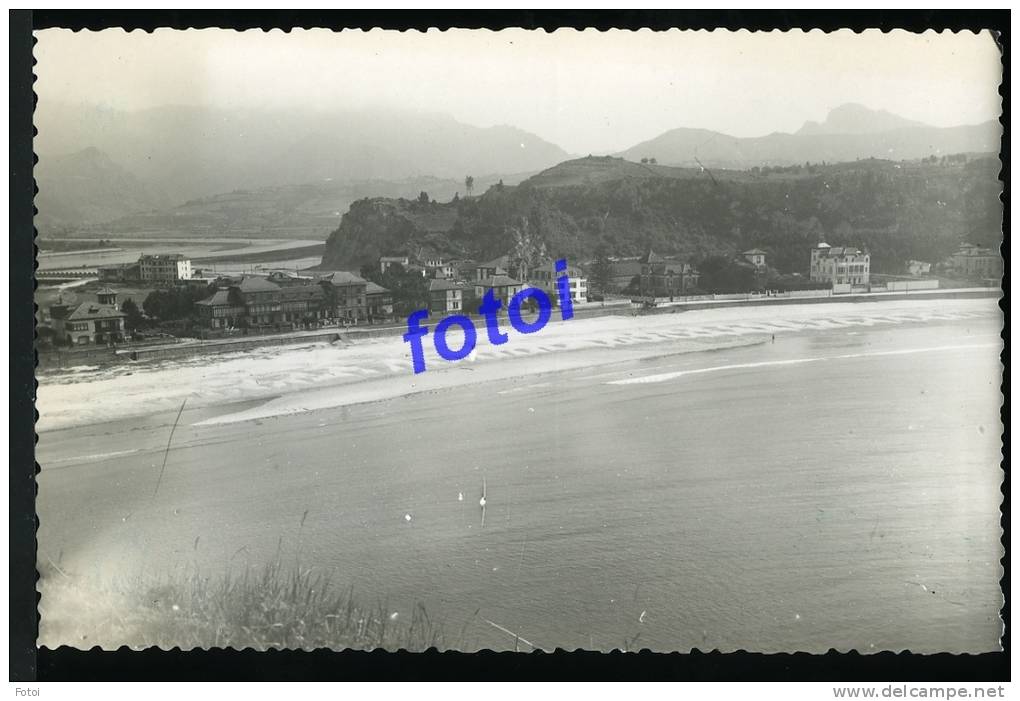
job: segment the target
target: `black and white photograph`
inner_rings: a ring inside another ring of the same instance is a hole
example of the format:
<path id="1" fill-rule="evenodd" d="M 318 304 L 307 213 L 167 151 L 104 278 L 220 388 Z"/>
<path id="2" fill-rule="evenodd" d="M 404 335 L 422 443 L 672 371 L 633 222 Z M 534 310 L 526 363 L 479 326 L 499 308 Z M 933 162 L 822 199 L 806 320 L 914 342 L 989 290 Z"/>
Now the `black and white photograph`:
<path id="1" fill-rule="evenodd" d="M 1003 310 L 1002 43 L 994 31 L 416 30 L 45 29 L 34 31 L 35 274 L 38 647 L 48 648 L 537 651 L 985 653 L 1003 650 Z"/>

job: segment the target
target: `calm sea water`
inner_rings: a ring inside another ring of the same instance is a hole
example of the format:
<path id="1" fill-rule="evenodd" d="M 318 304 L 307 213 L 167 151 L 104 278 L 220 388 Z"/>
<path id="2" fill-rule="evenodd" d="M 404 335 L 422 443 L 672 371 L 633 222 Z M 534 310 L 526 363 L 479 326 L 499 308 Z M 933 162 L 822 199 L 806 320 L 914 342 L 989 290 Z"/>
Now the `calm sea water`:
<path id="1" fill-rule="evenodd" d="M 459 649 L 513 648 L 514 639 L 486 619 L 541 647 L 680 649 L 985 651 L 998 647 L 1000 452 L 998 329 L 991 320 L 788 335 L 764 345 L 476 386 L 378 403 L 243 424 L 179 429 L 158 497 L 150 498 L 166 430 L 150 431 L 144 421 L 107 425 L 87 445 L 103 459 L 43 469 L 40 494 L 40 549 L 70 570 L 112 578 L 193 565 L 209 570 L 271 560 L 279 549 L 300 564 L 330 570 L 359 597 L 404 613 L 421 601 Z M 79 430 L 46 435 L 49 447 L 83 441 Z M 485 488 L 484 527 L 479 502 Z"/>

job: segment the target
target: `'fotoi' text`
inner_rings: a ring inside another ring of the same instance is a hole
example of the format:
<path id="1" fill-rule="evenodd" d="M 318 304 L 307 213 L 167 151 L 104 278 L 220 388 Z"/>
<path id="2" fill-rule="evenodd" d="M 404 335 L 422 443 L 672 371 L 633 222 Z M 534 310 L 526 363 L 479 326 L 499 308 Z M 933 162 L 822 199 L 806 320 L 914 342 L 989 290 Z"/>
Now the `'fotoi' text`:
<path id="1" fill-rule="evenodd" d="M 471 318 L 465 315 L 449 315 L 439 321 L 433 332 L 433 344 L 439 356 L 448 361 L 458 361 L 470 355 L 476 347 L 478 332 Z M 527 287 L 513 296 L 506 307 L 507 317 L 511 326 L 521 334 L 535 333 L 546 326 L 552 315 L 552 301 L 541 288 Z M 429 317 L 428 309 L 420 309 L 412 312 L 407 318 L 407 330 L 402 339 L 410 345 L 413 370 L 416 375 L 427 370 L 424 354 L 423 339 L 430 331 L 420 323 Z M 485 319 L 485 330 L 490 344 L 495 346 L 507 343 L 510 336 L 499 329 L 498 316 L 503 303 L 495 297 L 493 290 L 488 289 L 477 311 Z M 573 317 L 573 306 L 570 294 L 566 259 L 556 261 L 555 269 L 558 274 L 556 285 L 561 317 L 564 321 Z M 447 333 L 451 326 L 459 326 L 463 332 L 463 342 L 460 348 L 451 348 L 447 341 Z M 530 298 L 538 309 L 537 317 L 532 321 L 526 321 L 522 315 L 522 307 Z"/>

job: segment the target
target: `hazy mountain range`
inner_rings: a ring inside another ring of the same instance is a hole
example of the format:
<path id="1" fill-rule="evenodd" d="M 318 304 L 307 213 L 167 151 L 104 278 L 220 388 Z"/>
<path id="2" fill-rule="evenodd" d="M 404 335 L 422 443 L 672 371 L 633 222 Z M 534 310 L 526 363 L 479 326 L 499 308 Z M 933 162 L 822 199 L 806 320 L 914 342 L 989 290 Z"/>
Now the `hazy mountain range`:
<path id="1" fill-rule="evenodd" d="M 503 177 L 510 183 L 571 158 L 562 148 L 512 126 L 481 128 L 463 124 L 446 115 L 370 110 L 330 113 L 256 110 L 226 111 L 202 107 L 165 106 L 134 113 L 86 105 L 41 103 L 36 114 L 37 227 L 44 232 L 93 226 L 145 212 L 151 213 L 151 223 L 175 216 L 186 201 L 188 215 L 212 217 L 212 228 L 230 229 L 232 218 L 223 218 L 223 194 L 244 191 L 252 211 L 275 220 L 286 219 L 288 209 L 275 203 L 293 203 L 294 192 L 325 200 L 316 205 L 317 226 L 358 198 L 369 196 L 417 196 L 422 184 L 438 178 L 429 195 L 444 199 L 459 191 L 467 174 L 477 178 L 476 192 Z M 962 152 L 993 152 L 999 150 L 999 122 L 939 129 L 857 105 L 844 105 L 832 111 L 823 123 L 808 122 L 796 133 L 742 139 L 703 129 L 675 129 L 617 154 L 631 161 L 654 157 L 659 164 L 741 169 L 767 165 L 848 161 L 870 157 L 904 160 Z M 205 201 L 221 215 L 202 210 Z M 133 220 L 124 220 L 118 228 L 130 227 Z"/>
<path id="2" fill-rule="evenodd" d="M 956 153 L 998 152 L 1002 128 L 996 120 L 976 125 L 938 128 L 911 121 L 885 111 L 874 111 L 857 104 L 846 104 L 831 111 L 824 123 L 808 121 L 796 134 L 774 133 L 763 137 L 739 138 L 704 129 L 677 128 L 617 154 L 627 159 L 655 158 L 659 164 L 740 169 L 768 165 L 790 165 L 808 162 L 844 162 L 867 158 L 879 158 L 891 160 L 913 160 L 934 155 L 939 156 Z"/>

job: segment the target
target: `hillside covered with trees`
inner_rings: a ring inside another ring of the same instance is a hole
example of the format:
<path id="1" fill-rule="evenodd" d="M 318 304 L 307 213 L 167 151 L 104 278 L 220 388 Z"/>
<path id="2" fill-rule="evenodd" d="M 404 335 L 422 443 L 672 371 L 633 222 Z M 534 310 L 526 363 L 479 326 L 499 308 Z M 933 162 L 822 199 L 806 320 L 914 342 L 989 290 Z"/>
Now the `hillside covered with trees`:
<path id="1" fill-rule="evenodd" d="M 650 246 L 663 255 L 675 254 L 695 262 L 757 246 L 769 252 L 769 264 L 784 273 L 807 272 L 809 247 L 819 241 L 865 248 L 871 252 L 874 272 L 900 272 L 906 259 L 937 261 L 951 254 L 962 240 L 996 247 L 1001 237 L 1000 164 L 994 156 L 964 154 L 907 162 L 876 160 L 729 171 L 700 168 L 679 168 L 606 157 L 589 157 L 559 164 L 513 187 L 496 184 L 479 196 L 438 203 L 425 194 L 417 199 L 366 199 L 354 202 L 328 240 L 322 267 L 355 269 L 377 260 L 380 255 L 433 253 L 452 258 L 488 258 L 505 253 L 523 241 L 546 254 L 587 262 L 600 245 L 613 256 L 642 255 Z"/>

